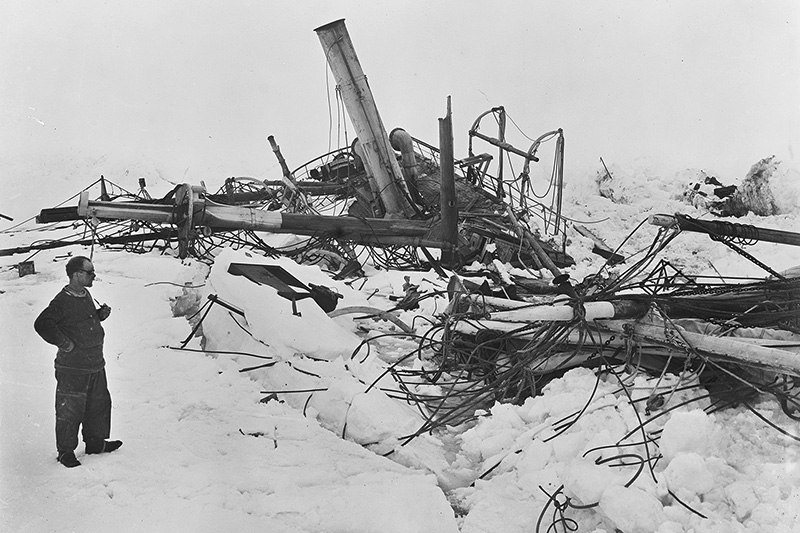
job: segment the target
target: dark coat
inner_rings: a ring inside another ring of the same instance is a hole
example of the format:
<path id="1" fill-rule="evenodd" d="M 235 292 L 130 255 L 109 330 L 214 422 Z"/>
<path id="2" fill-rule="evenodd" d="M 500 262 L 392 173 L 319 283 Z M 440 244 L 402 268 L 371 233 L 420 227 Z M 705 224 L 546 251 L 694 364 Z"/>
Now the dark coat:
<path id="1" fill-rule="evenodd" d="M 48 306 L 37 318 L 34 323 L 35 330 L 45 341 L 59 347 L 55 360 L 55 368 L 65 373 L 76 374 L 84 374 L 96 372 L 104 368 L 105 364 L 103 353 L 104 332 L 99 314 L 87 289 L 84 296 L 76 296 L 66 287 L 53 298 Z M 69 352 L 70 341 L 74 346 Z"/>

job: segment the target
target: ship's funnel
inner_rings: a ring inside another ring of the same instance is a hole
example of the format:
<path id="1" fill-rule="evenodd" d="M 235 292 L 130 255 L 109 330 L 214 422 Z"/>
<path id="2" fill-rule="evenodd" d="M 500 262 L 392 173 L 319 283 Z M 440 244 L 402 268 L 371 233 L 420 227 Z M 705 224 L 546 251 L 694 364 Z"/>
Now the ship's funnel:
<path id="1" fill-rule="evenodd" d="M 408 190 L 387 134 L 375 104 L 374 99 L 346 28 L 343 18 L 315 29 L 322 45 L 330 68 L 340 89 L 344 104 L 362 147 L 365 165 L 369 174 L 375 177 L 387 217 L 411 217 L 414 212 L 407 200 Z"/>

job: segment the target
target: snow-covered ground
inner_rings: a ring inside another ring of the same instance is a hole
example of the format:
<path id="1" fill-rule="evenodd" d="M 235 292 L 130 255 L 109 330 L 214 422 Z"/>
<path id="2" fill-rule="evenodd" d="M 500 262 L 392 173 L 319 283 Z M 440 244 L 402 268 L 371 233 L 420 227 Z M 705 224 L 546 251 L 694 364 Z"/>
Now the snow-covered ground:
<path id="1" fill-rule="evenodd" d="M 394 444 L 416 419 L 400 404 L 376 410 L 387 398 L 364 387 L 393 356 L 391 344 L 369 358 L 350 358 L 365 329 L 377 333 L 391 325 L 341 317 L 331 320 L 308 300 L 297 302 L 301 317 L 292 316 L 289 302 L 267 292 L 256 292 L 247 280 L 225 275 L 225 265 L 244 256 L 225 251 L 214 267 L 157 253 L 137 255 L 94 248 L 93 260 L 99 275 L 91 294 L 114 309 L 106 323 L 105 357 L 113 402 L 112 437 L 125 441 L 119 452 L 98 456 L 77 455 L 83 466 L 67 470 L 55 461 L 53 349 L 34 334 L 32 321 L 65 283 L 65 254 L 90 254 L 88 247 L 43 251 L 34 256 L 36 274 L 20 278 L 14 265 L 27 256 L 3 257 L 0 268 L 0 399 L 0 525 L 3 531 L 114 531 L 485 532 L 551 531 L 624 532 L 800 531 L 800 441 L 800 423 L 787 418 L 773 399 L 764 396 L 754 406 L 760 415 L 785 429 L 780 433 L 742 406 L 707 415 L 698 401 L 658 419 L 660 459 L 652 473 L 639 462 L 641 435 L 617 442 L 640 422 L 613 374 L 596 375 L 588 369 L 574 369 L 520 406 L 497 404 L 474 424 L 449 434 L 427 435 L 400 450 Z M 603 221 L 590 227 L 614 248 L 650 214 L 682 212 L 699 217 L 704 213 L 679 199 L 683 186 L 695 172 L 663 173 L 648 168 L 622 169 L 610 165 L 614 201 L 600 195 L 592 176 L 572 176 L 566 182 L 564 212 L 579 221 Z M 239 370 L 265 362 L 248 356 L 202 353 L 199 338 L 187 345 L 197 351 L 175 350 L 193 329 L 185 317 L 173 317 L 174 302 L 188 291 L 202 302 L 208 294 L 229 295 L 245 313 L 247 335 L 233 336 L 232 314 L 210 311 L 205 348 L 261 354 L 277 364 L 247 373 Z M 717 272 L 724 276 L 765 275 L 760 269 L 705 235 L 685 233 L 664 254 L 688 273 Z M 403 273 L 371 270 L 361 290 L 329 281 L 317 267 L 297 267 L 304 281 L 324 280 L 345 296 L 339 306 L 360 304 L 376 289 L 370 306 L 391 308 L 387 295 L 402 294 Z M 772 177 L 784 212 L 767 218 L 750 215 L 734 222 L 792 231 L 800 229 L 799 174 L 782 168 Z M 31 180 L 20 179 L 6 197 L 15 199 L 14 217 L 29 216 L 77 192 L 86 183 L 54 180 L 47 199 L 32 194 Z M 778 271 L 800 265 L 800 248 L 761 242 L 747 249 Z M 591 254 L 591 242 L 574 234 L 567 250 L 578 262 L 570 272 L 577 281 L 597 270 L 600 260 Z M 647 246 L 656 230 L 645 224 L 620 251 L 627 256 Z M 0 249 L 49 237 L 38 232 L 0 234 Z M 401 317 L 406 323 L 441 310 L 444 302 L 431 300 Z M 412 274 L 412 281 L 428 291 L 447 285 L 432 272 Z M 646 397 L 657 383 L 643 375 L 629 377 L 632 391 Z M 314 394 L 290 392 L 320 381 L 326 390 Z M 114 180 L 136 190 L 136 174 Z M 672 396 L 673 404 L 699 393 L 697 389 Z M 622 454 L 630 454 L 626 466 L 617 466 Z M 670 388 L 669 375 L 656 386 Z"/>

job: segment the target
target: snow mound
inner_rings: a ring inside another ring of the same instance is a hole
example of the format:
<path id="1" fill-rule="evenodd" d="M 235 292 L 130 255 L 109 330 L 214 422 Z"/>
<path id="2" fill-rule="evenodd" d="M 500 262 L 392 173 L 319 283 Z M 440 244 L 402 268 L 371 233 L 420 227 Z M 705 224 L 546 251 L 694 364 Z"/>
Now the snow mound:
<path id="1" fill-rule="evenodd" d="M 715 424 L 713 418 L 700 409 L 686 412 L 677 412 L 672 415 L 665 425 L 660 440 L 660 450 L 666 460 L 670 461 L 681 453 L 693 453 L 704 455 L 709 448 Z"/>

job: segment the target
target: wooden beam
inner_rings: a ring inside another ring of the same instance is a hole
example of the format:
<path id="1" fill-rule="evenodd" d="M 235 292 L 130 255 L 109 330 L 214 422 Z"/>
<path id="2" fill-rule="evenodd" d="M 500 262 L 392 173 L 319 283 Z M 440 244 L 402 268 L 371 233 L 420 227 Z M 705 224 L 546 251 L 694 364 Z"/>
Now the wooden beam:
<path id="1" fill-rule="evenodd" d="M 592 240 L 594 242 L 594 246 L 592 252 L 608 260 L 608 263 L 612 265 L 618 264 L 624 262 L 624 257 L 621 255 L 616 253 L 601 239 L 590 230 L 581 224 L 574 224 L 573 226 L 576 231 L 581 235 Z"/>
<path id="2" fill-rule="evenodd" d="M 337 309 L 328 313 L 328 316 L 332 318 L 348 314 L 357 314 L 355 313 L 366 315 L 369 317 L 375 317 L 392 322 L 393 323 L 406 333 L 413 333 L 414 330 L 400 319 L 395 313 L 386 311 L 381 309 L 367 306 L 353 306 L 344 308 Z"/>
<path id="3" fill-rule="evenodd" d="M 439 119 L 440 157 L 441 180 L 440 185 L 440 210 L 442 222 L 442 240 L 450 244 L 452 248 L 442 252 L 442 264 L 447 268 L 453 269 L 458 267 L 460 262 L 458 255 L 458 209 L 457 204 L 454 172 L 453 139 L 451 104 L 450 95 L 447 99 L 447 108 L 445 117 Z"/>
<path id="4" fill-rule="evenodd" d="M 198 227 L 206 226 L 214 230 L 245 229 L 281 233 L 295 233 L 305 235 L 311 235 L 324 233 L 343 234 L 371 234 L 377 236 L 425 236 L 431 229 L 430 222 L 399 219 L 373 219 L 350 217 L 315 215 L 269 211 L 247 207 L 208 204 L 200 200 L 193 205 L 193 226 Z M 174 224 L 178 222 L 174 206 L 140 203 L 89 201 L 84 208 L 79 207 L 77 213 L 79 217 L 95 217 L 99 219 L 119 219 L 138 220 L 166 224 Z"/>
<path id="5" fill-rule="evenodd" d="M 89 246 L 94 244 L 107 245 L 120 245 L 132 243 L 138 243 L 150 241 L 164 240 L 166 242 L 178 237 L 177 231 L 170 229 L 166 229 L 165 231 L 142 234 L 122 235 L 107 237 L 98 236 L 97 238 L 83 239 L 73 241 L 59 240 L 43 242 L 27 246 L 8 249 L 0 249 L 0 256 L 8 256 L 17 254 L 28 253 L 35 250 L 43 250 L 71 246 Z"/>
<path id="6" fill-rule="evenodd" d="M 660 214 L 650 216 L 649 221 L 652 225 L 668 228 L 677 227 L 684 231 L 704 233 L 714 236 L 728 237 L 800 246 L 800 233 L 769 229 L 721 221 L 695 219 L 678 213 L 673 216 Z"/>
<path id="7" fill-rule="evenodd" d="M 191 220 L 191 227 L 205 227 L 212 231 L 225 231 L 243 229 L 276 233 L 289 233 L 308 236 L 327 235 L 340 240 L 348 240 L 363 244 L 382 245 L 399 245 L 417 247 L 423 246 L 448 250 L 451 245 L 431 236 L 432 228 L 430 221 L 398 219 L 381 219 L 315 215 L 269 211 L 247 207 L 210 204 L 202 198 L 193 197 L 190 217 L 175 206 L 136 202 L 108 202 L 88 200 L 88 193 L 83 193 L 73 219 L 96 218 L 102 220 L 137 220 L 161 224 L 184 225 L 186 220 Z M 197 191 L 185 184 L 184 190 L 188 193 Z"/>
<path id="8" fill-rule="evenodd" d="M 485 314 L 487 320 L 515 323 L 548 322 L 569 322 L 577 318 L 575 308 L 571 306 L 562 304 L 550 305 L 546 304 L 530 305 L 526 307 L 519 307 L 515 309 L 496 311 Z M 586 302 L 583 307 L 583 318 L 588 322 L 599 319 L 630 318 L 642 316 L 647 311 L 648 307 L 644 302 L 621 300 L 612 302 L 605 301 L 591 302 Z M 475 297 L 474 301 L 479 302 L 481 297 Z"/>
<path id="9" fill-rule="evenodd" d="M 664 326 L 618 321 L 596 321 L 597 326 L 620 335 L 632 335 L 637 341 L 656 342 L 662 344 L 684 348 L 684 342 L 700 353 L 712 356 L 716 360 L 734 362 L 744 365 L 763 369 L 766 368 L 800 377 L 800 360 L 795 353 L 782 349 L 765 347 L 733 337 L 716 337 L 687 331 L 678 326 L 668 328 L 675 333 L 667 339 Z"/>
<path id="10" fill-rule="evenodd" d="M 536 238 L 525 228 L 518 222 L 510 206 L 506 206 L 506 214 L 510 223 L 515 229 L 521 238 L 525 240 L 531 247 L 540 261 L 556 278 L 561 276 L 561 272 L 544 250 Z"/>

